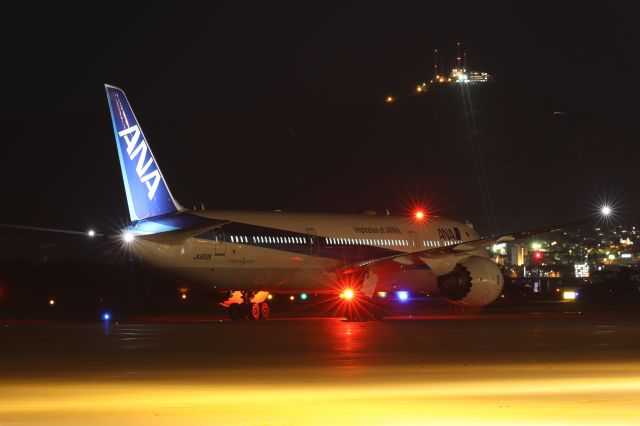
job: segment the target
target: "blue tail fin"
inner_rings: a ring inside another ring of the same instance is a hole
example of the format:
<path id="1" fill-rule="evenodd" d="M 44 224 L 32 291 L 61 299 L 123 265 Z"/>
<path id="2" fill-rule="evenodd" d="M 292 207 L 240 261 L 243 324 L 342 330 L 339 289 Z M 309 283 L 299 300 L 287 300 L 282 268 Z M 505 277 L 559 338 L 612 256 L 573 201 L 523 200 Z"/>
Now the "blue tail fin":
<path id="1" fill-rule="evenodd" d="M 135 221 L 179 211 L 181 207 L 174 199 L 153 155 L 140 126 L 123 91 L 115 86 L 105 85 L 114 131 L 131 221 Z"/>

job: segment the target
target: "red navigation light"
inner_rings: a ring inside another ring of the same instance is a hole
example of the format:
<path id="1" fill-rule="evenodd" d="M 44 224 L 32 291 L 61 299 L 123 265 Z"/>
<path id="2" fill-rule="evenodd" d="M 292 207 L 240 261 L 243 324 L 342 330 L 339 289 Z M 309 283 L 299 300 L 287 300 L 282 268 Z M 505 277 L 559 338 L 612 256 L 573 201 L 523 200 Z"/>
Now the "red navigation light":
<path id="1" fill-rule="evenodd" d="M 422 220 L 425 216 L 424 212 L 421 210 L 419 210 L 415 212 L 415 218 L 418 220 Z"/>

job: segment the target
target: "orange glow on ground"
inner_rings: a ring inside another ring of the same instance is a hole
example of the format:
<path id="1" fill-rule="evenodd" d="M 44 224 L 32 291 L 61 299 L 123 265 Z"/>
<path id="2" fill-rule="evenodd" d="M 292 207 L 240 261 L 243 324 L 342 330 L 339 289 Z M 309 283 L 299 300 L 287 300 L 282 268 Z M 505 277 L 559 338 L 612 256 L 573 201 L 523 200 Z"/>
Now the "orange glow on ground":
<path id="1" fill-rule="evenodd" d="M 187 371 L 140 374 L 133 377 L 93 377 L 82 380 L 53 380 L 39 379 L 0 382 L 0 423 L 64 425 L 79 424 L 195 425 L 218 424 L 233 425 L 276 424 L 323 425 L 329 424 L 408 425 L 503 425 L 522 424 L 531 425 L 568 424 L 591 425 L 636 424 L 640 421 L 640 362 L 620 363 L 529 365 L 524 364 L 467 366 L 455 365 L 360 367 L 357 371 L 332 373 L 322 368 L 256 370 L 252 375 L 245 371 Z M 246 409 L 247 403 L 260 404 L 259 413 Z"/>

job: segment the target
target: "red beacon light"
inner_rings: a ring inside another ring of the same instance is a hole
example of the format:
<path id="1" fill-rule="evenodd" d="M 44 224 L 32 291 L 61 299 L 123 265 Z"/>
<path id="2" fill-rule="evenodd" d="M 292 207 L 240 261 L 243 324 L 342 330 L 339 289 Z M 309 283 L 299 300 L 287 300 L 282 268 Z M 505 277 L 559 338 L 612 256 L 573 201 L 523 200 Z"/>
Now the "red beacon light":
<path id="1" fill-rule="evenodd" d="M 352 289 L 348 288 L 341 293 L 340 294 L 340 298 L 344 300 L 348 301 L 352 300 L 355 295 L 355 293 Z"/>

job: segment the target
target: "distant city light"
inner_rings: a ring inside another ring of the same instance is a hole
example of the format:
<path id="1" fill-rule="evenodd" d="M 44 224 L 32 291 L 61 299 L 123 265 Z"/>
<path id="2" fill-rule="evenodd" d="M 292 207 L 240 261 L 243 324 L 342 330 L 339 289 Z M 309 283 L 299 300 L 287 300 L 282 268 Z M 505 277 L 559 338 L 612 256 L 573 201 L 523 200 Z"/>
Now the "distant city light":
<path id="1" fill-rule="evenodd" d="M 409 293 L 406 291 L 399 291 L 396 293 L 399 300 L 402 301 L 407 301 L 409 297 Z"/>
<path id="2" fill-rule="evenodd" d="M 582 264 L 574 264 L 574 273 L 576 278 L 588 278 L 589 276 L 589 265 L 586 263 Z"/>
<path id="3" fill-rule="evenodd" d="M 578 294 L 574 291 L 564 291 L 563 294 L 563 299 L 566 300 L 575 300 L 577 295 Z"/>
<path id="4" fill-rule="evenodd" d="M 300 297 L 302 300 L 306 300 L 308 297 L 309 296 L 305 293 L 302 293 L 301 292 Z"/>
<path id="5" fill-rule="evenodd" d="M 289 298 L 291 301 L 295 300 L 295 298 L 292 294 Z"/>
<path id="6" fill-rule="evenodd" d="M 387 96 L 385 100 L 387 103 L 391 103 L 395 100 L 393 96 Z"/>
<path id="7" fill-rule="evenodd" d="M 506 253 L 506 243 L 502 243 L 498 244 L 493 244 L 495 245 L 491 246 L 491 250 L 494 254 L 498 254 L 505 255 Z"/>
<path id="8" fill-rule="evenodd" d="M 48 302 L 50 306 L 51 306 L 55 305 L 55 301 L 54 299 L 50 299 Z"/>
<path id="9" fill-rule="evenodd" d="M 91 238 L 93 238 L 95 235 L 95 231 L 93 229 L 89 229 L 91 230 L 88 230 L 87 235 Z"/>
<path id="10" fill-rule="evenodd" d="M 459 72 L 456 76 L 456 81 L 462 83 L 466 83 L 468 80 L 468 76 L 462 72 Z"/>
<path id="11" fill-rule="evenodd" d="M 601 208 L 601 211 L 602 215 L 607 216 L 609 216 L 612 212 L 611 206 L 605 205 Z"/>
<path id="12" fill-rule="evenodd" d="M 187 299 L 187 295 L 188 294 L 185 293 L 181 294 L 181 298 L 182 300 L 186 300 Z"/>
<path id="13" fill-rule="evenodd" d="M 109 321 L 111 317 L 110 313 L 106 312 L 102 315 L 102 319 L 106 321 Z"/>
<path id="14" fill-rule="evenodd" d="M 123 235 L 123 240 L 127 243 L 131 243 L 134 239 L 134 235 L 130 232 L 125 232 Z"/>

